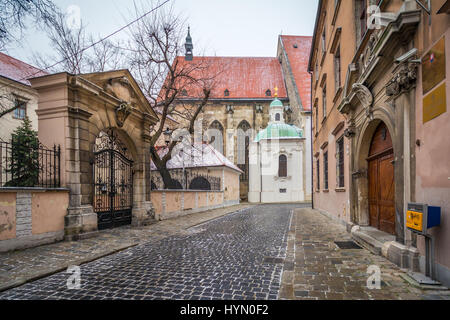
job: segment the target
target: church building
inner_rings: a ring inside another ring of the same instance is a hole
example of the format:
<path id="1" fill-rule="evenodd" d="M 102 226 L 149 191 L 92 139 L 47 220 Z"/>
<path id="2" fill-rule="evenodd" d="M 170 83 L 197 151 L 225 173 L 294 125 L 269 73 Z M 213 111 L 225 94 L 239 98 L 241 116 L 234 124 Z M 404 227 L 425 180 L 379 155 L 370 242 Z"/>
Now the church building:
<path id="1" fill-rule="evenodd" d="M 304 184 L 300 189 L 306 191 L 305 200 L 311 200 L 311 177 L 310 173 L 311 163 L 309 155 L 311 146 L 310 126 L 311 108 L 310 96 L 311 76 L 306 72 L 307 68 L 312 37 L 294 36 L 279 36 L 276 57 L 239 57 L 195 56 L 193 52 L 193 41 L 189 31 L 185 44 L 186 50 L 186 55 L 177 57 L 175 63 L 183 67 L 190 64 L 200 64 L 209 66 L 209 72 L 214 73 L 214 80 L 215 84 L 208 101 L 198 119 L 202 121 L 202 126 L 205 133 L 205 141 L 209 143 L 243 171 L 240 180 L 240 192 L 242 201 L 248 201 L 250 161 L 250 145 L 255 139 L 260 131 L 266 128 L 272 120 L 270 118 L 270 106 L 273 101 L 276 87 L 277 89 L 277 99 L 283 106 L 280 110 L 280 115 L 287 125 L 292 124 L 300 129 L 306 142 L 302 152 L 302 162 L 296 170 L 303 177 L 299 180 Z M 175 102 L 184 108 L 187 104 L 194 106 L 200 102 L 194 91 L 187 88 Z"/>
<path id="2" fill-rule="evenodd" d="M 255 139 L 250 146 L 249 199 L 250 203 L 290 202 L 305 201 L 305 191 L 303 181 L 303 152 L 305 148 L 305 139 L 303 136 L 303 130 L 293 125 L 286 124 L 284 118 L 284 107 L 282 102 L 277 97 L 275 93 L 275 98 L 269 108 L 269 122 L 268 127 L 258 133 Z"/>

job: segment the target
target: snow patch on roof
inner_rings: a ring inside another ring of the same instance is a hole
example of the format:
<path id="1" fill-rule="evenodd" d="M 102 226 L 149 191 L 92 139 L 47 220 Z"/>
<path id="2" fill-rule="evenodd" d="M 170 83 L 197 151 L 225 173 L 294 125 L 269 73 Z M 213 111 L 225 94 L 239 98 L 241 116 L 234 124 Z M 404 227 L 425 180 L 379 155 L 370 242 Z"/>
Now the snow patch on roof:
<path id="1" fill-rule="evenodd" d="M 206 167 L 215 167 L 224 166 L 237 171 L 243 173 L 240 169 L 222 154 L 209 144 L 203 143 L 205 144 L 196 143 L 196 144 L 189 146 L 180 144 L 175 147 L 172 152 L 172 158 L 166 163 L 167 169 L 197 168 Z M 168 149 L 167 147 L 160 147 L 158 151 L 159 156 L 162 157 L 167 153 Z M 152 160 L 151 165 L 151 170 L 156 171 L 157 169 Z"/>

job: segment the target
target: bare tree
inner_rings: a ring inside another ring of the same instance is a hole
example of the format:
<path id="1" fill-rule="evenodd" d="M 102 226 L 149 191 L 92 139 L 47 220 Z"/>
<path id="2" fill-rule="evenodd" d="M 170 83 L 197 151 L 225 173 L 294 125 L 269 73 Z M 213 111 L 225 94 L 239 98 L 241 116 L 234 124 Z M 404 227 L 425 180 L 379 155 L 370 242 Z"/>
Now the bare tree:
<path id="1" fill-rule="evenodd" d="M 0 49 L 2 49 L 9 43 L 15 40 L 19 40 L 22 36 L 24 29 L 26 29 L 26 19 L 31 17 L 34 25 L 49 26 L 53 23 L 55 16 L 58 11 L 52 0 L 2 0 L 0 3 Z"/>
<path id="2" fill-rule="evenodd" d="M 42 55 L 36 52 L 33 57 L 36 64 L 41 68 L 43 68 L 51 72 L 57 72 L 64 71 L 75 74 L 80 74 L 83 72 L 88 70 L 89 60 L 85 49 L 88 45 L 88 39 L 86 35 L 86 29 L 82 19 L 78 28 L 71 27 L 67 23 L 67 16 L 63 13 L 58 13 L 52 26 L 46 29 L 46 32 L 55 54 L 54 56 Z"/>
<path id="3" fill-rule="evenodd" d="M 110 40 L 105 40 L 92 47 L 91 51 L 88 54 L 88 67 L 90 72 L 100 72 L 110 70 L 115 70 L 119 69 L 124 68 L 125 64 L 125 57 L 122 49 L 121 48 L 120 43 L 115 43 Z M 90 43 L 92 44 L 97 42 L 92 35 L 90 38 Z"/>
<path id="4" fill-rule="evenodd" d="M 186 32 L 183 21 L 173 13 L 173 8 L 157 11 L 141 20 L 131 29 L 131 40 L 128 48 L 131 71 L 148 98 L 153 108 L 160 111 L 160 121 L 154 130 L 150 143 L 151 147 L 150 152 L 154 163 L 161 175 L 166 188 L 172 188 L 174 184 L 166 165 L 171 158 L 173 149 L 180 142 L 177 138 L 172 140 L 164 154 L 159 154 L 156 148 L 156 143 L 163 133 L 166 126 L 166 121 L 168 117 L 174 116 L 185 119 L 180 125 L 180 130 L 183 126 L 190 135 L 194 135 L 194 127 L 196 120 L 208 101 L 215 82 L 215 76 L 208 64 L 203 61 L 193 61 L 187 62 L 180 58 L 183 54 L 183 36 Z M 176 101 L 189 89 L 189 96 L 198 102 L 198 106 L 182 108 Z"/>
<path id="5" fill-rule="evenodd" d="M 46 30 L 47 34 L 55 53 L 55 56 L 42 55 L 38 53 L 34 53 L 33 58 L 35 62 L 39 67 L 44 68 L 52 72 L 59 72 L 63 71 L 75 74 L 91 72 L 99 72 L 116 69 L 124 66 L 124 57 L 121 49 L 119 45 L 108 39 L 101 41 L 96 40 L 93 36 L 87 33 L 86 26 L 81 19 L 78 27 L 68 26 L 66 14 L 59 13 L 56 17 L 54 24 Z"/>

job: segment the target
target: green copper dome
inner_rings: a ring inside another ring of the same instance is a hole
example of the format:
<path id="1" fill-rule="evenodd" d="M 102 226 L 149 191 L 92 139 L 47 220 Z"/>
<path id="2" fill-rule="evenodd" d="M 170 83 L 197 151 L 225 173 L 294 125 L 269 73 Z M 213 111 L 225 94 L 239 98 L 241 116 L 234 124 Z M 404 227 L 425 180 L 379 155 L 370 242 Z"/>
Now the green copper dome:
<path id="1" fill-rule="evenodd" d="M 281 101 L 277 98 L 276 97 L 270 105 L 270 107 L 283 107 L 283 105 Z"/>
<path id="2" fill-rule="evenodd" d="M 261 140 L 274 139 L 290 139 L 301 138 L 303 137 L 303 133 L 301 129 L 295 126 L 282 123 L 275 123 L 270 125 L 265 129 L 259 132 L 254 142 L 260 142 Z"/>

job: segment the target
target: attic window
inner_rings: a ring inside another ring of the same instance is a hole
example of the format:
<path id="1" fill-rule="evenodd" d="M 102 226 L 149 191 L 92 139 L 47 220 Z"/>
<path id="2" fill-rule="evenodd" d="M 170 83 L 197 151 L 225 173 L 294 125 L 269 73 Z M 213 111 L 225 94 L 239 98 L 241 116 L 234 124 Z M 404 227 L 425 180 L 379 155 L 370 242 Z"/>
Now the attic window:
<path id="1" fill-rule="evenodd" d="M 188 94 L 186 89 L 184 89 L 181 91 L 181 95 L 183 96 L 187 96 Z"/>
<path id="2" fill-rule="evenodd" d="M 299 47 L 297 46 L 299 45 L 295 44 L 292 46 L 297 49 Z"/>
<path id="3" fill-rule="evenodd" d="M 266 96 L 271 96 L 272 94 L 271 95 L 271 91 L 269 88 L 265 93 Z"/>
<path id="4" fill-rule="evenodd" d="M 229 90 L 227 88 L 224 92 L 224 96 L 229 96 L 230 94 Z"/>

